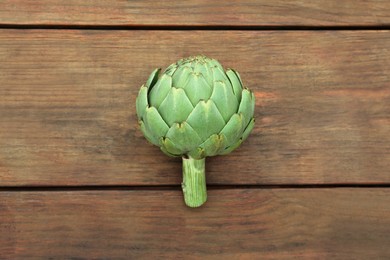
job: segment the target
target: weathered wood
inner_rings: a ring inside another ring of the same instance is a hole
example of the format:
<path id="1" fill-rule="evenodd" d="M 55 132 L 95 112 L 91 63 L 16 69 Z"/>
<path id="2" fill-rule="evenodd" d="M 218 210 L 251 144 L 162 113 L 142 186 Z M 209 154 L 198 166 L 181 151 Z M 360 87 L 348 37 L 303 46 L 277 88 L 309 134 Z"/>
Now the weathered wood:
<path id="1" fill-rule="evenodd" d="M 96 191 L 80 192 L 0 192 L 0 253 L 3 259 L 25 259 L 30 257 L 40 259 L 67 259 L 71 258 L 102 259 L 139 259 L 213 257 L 221 259 L 296 258 L 313 259 L 388 259 L 390 255 L 390 189 L 307 189 L 293 190 L 275 189 L 253 190 L 214 190 L 209 193 L 209 200 L 203 208 L 191 209 L 183 205 L 181 191 L 112 191 L 100 192 Z"/>
<path id="2" fill-rule="evenodd" d="M 229 1 L 209 1 L 203 0 L 181 1 L 156 1 L 152 0 L 112 1 L 108 0 L 68 1 L 42 0 L 33 1 L 25 0 L 6 0 L 0 2 L 0 24 L 18 24 L 27 25 L 32 24 L 55 25 L 128 25 L 132 26 L 147 25 L 197 25 L 206 26 L 221 25 L 270 26 L 299 25 L 303 26 L 346 25 L 390 25 L 390 2 L 385 0 L 347 0 L 339 1 L 335 0 L 321 1 L 299 0 L 290 1 L 278 0 L 273 1 L 259 0 Z"/>
<path id="3" fill-rule="evenodd" d="M 0 35 L 0 185 L 94 185 L 99 184 L 140 185 L 180 184 L 181 178 L 181 161 L 164 156 L 157 148 L 147 144 L 137 126 L 134 101 L 139 89 L 155 66 L 165 67 L 181 57 L 202 53 L 218 59 L 227 67 L 233 67 L 240 71 L 244 81 L 256 94 L 256 125 L 253 133 L 240 149 L 227 156 L 208 159 L 206 164 L 208 184 L 283 184 L 310 183 L 390 183 L 390 87 L 389 82 L 390 60 L 390 31 L 265 31 L 131 31 L 1 30 Z"/>

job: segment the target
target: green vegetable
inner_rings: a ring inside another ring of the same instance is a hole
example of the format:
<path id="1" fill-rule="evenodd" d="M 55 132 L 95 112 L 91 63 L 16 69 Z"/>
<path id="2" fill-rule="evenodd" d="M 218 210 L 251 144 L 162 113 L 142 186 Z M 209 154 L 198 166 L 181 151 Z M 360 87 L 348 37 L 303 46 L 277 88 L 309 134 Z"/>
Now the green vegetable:
<path id="1" fill-rule="evenodd" d="M 145 84 L 140 89 L 136 103 L 137 114 L 141 130 L 149 142 L 159 147 L 166 154 L 170 156 L 181 156 L 183 160 L 183 181 L 182 186 L 185 202 L 190 207 L 199 207 L 207 200 L 205 174 L 205 157 L 228 154 L 240 145 L 248 136 L 254 125 L 254 115 L 255 98 L 253 93 L 243 85 L 238 72 L 231 69 L 224 70 L 219 62 L 204 56 L 196 56 L 182 59 L 171 65 L 159 76 L 160 69 L 154 70 Z"/>

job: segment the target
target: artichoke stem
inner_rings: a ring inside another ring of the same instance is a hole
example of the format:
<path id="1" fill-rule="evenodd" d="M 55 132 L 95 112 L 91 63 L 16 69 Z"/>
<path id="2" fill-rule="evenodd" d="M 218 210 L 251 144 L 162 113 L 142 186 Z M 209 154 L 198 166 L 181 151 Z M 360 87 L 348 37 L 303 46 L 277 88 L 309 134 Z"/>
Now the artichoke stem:
<path id="1" fill-rule="evenodd" d="M 183 156 L 183 177 L 182 188 L 184 196 L 185 204 L 190 207 L 198 207 L 202 205 L 207 199 L 206 183 L 205 172 L 205 158 L 197 160 L 190 157 L 185 159 Z"/>

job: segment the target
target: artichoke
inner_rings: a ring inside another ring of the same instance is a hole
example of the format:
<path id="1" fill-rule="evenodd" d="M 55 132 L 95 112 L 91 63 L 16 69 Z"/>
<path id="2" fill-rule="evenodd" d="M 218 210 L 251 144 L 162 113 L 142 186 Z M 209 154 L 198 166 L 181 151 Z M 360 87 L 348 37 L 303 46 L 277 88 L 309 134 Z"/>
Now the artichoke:
<path id="1" fill-rule="evenodd" d="M 254 112 L 255 100 L 254 95 L 248 88 L 244 87 L 238 73 L 232 69 L 225 70 L 217 60 L 202 56 L 197 56 L 182 59 L 171 65 L 160 75 L 161 69 L 155 69 L 140 90 L 136 102 L 136 110 L 141 130 L 148 141 L 157 146 L 166 154 L 170 156 L 180 156 L 183 160 L 183 178 L 182 187 L 186 205 L 190 207 L 197 207 L 203 204 L 207 199 L 205 175 L 205 157 L 228 154 L 240 145 L 248 136 L 254 125 Z"/>

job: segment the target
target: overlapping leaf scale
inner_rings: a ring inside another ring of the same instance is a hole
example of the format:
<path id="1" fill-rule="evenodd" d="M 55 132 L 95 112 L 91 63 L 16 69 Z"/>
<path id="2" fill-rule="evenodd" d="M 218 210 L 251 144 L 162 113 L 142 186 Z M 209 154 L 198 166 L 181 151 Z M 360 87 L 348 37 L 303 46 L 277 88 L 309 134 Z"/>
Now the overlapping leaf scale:
<path id="1" fill-rule="evenodd" d="M 170 65 L 164 70 L 166 71 L 162 72 L 167 75 L 172 77 L 178 67 L 177 63 L 174 63 Z"/>
<path id="2" fill-rule="evenodd" d="M 158 145 L 159 145 L 159 139 L 167 134 L 169 127 L 159 113 L 156 108 L 152 107 L 148 107 L 145 111 L 143 121 L 146 134 L 145 135 L 149 136 L 150 139 L 153 144 Z"/>
<path id="3" fill-rule="evenodd" d="M 187 153 L 192 150 L 196 148 L 200 145 L 202 141 L 200 138 L 197 133 L 187 122 L 182 122 L 184 123 L 176 123 L 171 126 L 167 133 L 165 137 L 169 139 L 177 149 L 181 151 L 181 153 Z"/>
<path id="4" fill-rule="evenodd" d="M 157 82 L 153 87 L 152 85 L 149 95 L 149 99 L 150 105 L 155 107 L 158 109 L 168 94 L 171 88 L 172 84 L 172 77 L 166 74 L 163 74 L 162 76 Z"/>
<path id="5" fill-rule="evenodd" d="M 201 159 L 206 157 L 206 156 L 205 152 L 203 148 L 198 147 L 194 149 L 187 153 L 188 156 L 194 159 Z"/>
<path id="6" fill-rule="evenodd" d="M 240 146 L 243 141 L 245 141 L 253 129 L 255 121 L 255 120 L 256 119 L 252 118 L 249 123 L 241 134 L 241 138 L 237 139 L 234 143 L 229 146 L 226 147 L 220 154 L 220 155 L 224 155 L 229 153 L 231 152 Z"/>
<path id="7" fill-rule="evenodd" d="M 148 89 L 151 85 L 152 86 L 157 82 L 159 73 L 161 70 L 161 68 L 156 68 L 150 75 L 145 85 Z"/>
<path id="8" fill-rule="evenodd" d="M 168 94 L 158 109 L 162 117 L 169 126 L 171 126 L 175 123 L 179 123 L 185 121 L 190 114 L 193 110 L 193 106 L 187 96 L 183 89 L 179 88 L 171 88 Z"/>
<path id="9" fill-rule="evenodd" d="M 213 67 L 217 68 L 222 71 L 224 70 L 222 66 L 217 60 L 213 59 L 207 59 L 207 61 L 210 67 Z"/>
<path id="10" fill-rule="evenodd" d="M 246 127 L 246 128 L 243 133 L 241 138 L 243 142 L 244 141 L 245 141 L 253 129 L 255 121 L 255 120 L 256 119 L 252 118 L 249 123 Z"/>
<path id="11" fill-rule="evenodd" d="M 189 99 L 194 107 L 202 100 L 208 100 L 210 97 L 212 93 L 212 89 L 211 88 L 206 81 L 204 77 L 200 74 L 190 73 L 190 75 L 185 85 L 184 84 L 184 89 Z"/>
<path id="12" fill-rule="evenodd" d="M 152 133 L 146 129 L 145 124 L 143 121 L 139 121 L 140 128 L 146 139 L 151 143 L 156 145 L 156 139 L 153 135 L 153 133 Z"/>
<path id="13" fill-rule="evenodd" d="M 245 127 L 244 124 L 244 119 L 241 113 L 239 114 L 234 114 L 227 123 L 221 131 L 220 134 L 223 134 L 226 138 L 227 142 L 225 148 L 234 144 L 241 137 Z"/>
<path id="14" fill-rule="evenodd" d="M 226 72 L 227 77 L 228 77 L 233 88 L 233 91 L 236 97 L 238 102 L 240 102 L 243 89 L 243 86 L 241 81 L 240 80 L 238 72 L 232 69 L 228 69 Z"/>
<path id="15" fill-rule="evenodd" d="M 231 87 L 224 82 L 222 81 L 217 81 L 214 83 L 214 87 L 213 92 L 211 96 L 211 101 L 212 99 L 225 121 L 226 122 L 230 119 L 233 114 L 237 111 L 238 107 L 238 103 L 236 98 Z"/>
<path id="16" fill-rule="evenodd" d="M 212 72 L 211 72 L 210 68 L 206 62 L 198 62 L 194 64 L 193 71 L 196 74 L 200 74 L 203 76 L 207 83 L 209 87 L 211 87 L 213 82 Z"/>
<path id="17" fill-rule="evenodd" d="M 226 148 L 226 149 L 219 153 L 221 155 L 225 155 L 231 152 L 240 146 L 243 141 L 243 139 L 241 138 L 237 140 L 236 141 L 236 142 L 230 146 Z"/>
<path id="18" fill-rule="evenodd" d="M 178 149 L 175 145 L 169 138 L 164 137 L 160 139 L 160 149 L 166 154 L 173 157 L 180 156 L 182 155 L 182 151 Z"/>
<path id="19" fill-rule="evenodd" d="M 228 85 L 228 87 L 232 88 L 232 87 L 228 78 L 223 69 L 219 67 L 210 67 L 210 71 L 212 72 L 213 82 L 214 83 L 218 81 L 225 82 L 226 85 Z"/>
<path id="20" fill-rule="evenodd" d="M 148 106 L 148 97 L 147 92 L 148 94 L 148 89 L 144 84 L 140 89 L 138 95 L 136 99 L 136 112 L 139 119 L 142 120 L 143 117 L 146 109 Z"/>
<path id="21" fill-rule="evenodd" d="M 217 155 L 226 148 L 227 140 L 225 136 L 221 134 L 213 134 L 204 142 L 199 146 L 199 147 L 203 149 L 206 156 L 213 156 Z"/>
<path id="22" fill-rule="evenodd" d="M 244 89 L 242 92 L 242 97 L 241 102 L 239 106 L 238 112 L 243 114 L 245 121 L 244 120 L 244 125 L 247 125 L 252 118 L 253 116 L 254 110 L 254 106 L 255 102 L 254 101 L 254 97 L 253 93 L 249 90 L 248 89 Z"/>
<path id="23" fill-rule="evenodd" d="M 188 117 L 186 121 L 198 134 L 202 141 L 204 141 L 208 138 L 213 134 L 219 133 L 223 128 L 225 126 L 225 122 L 217 107 L 211 99 L 205 101 L 200 101 L 193 110 Z"/>
<path id="24" fill-rule="evenodd" d="M 253 92 L 251 91 L 250 90 L 251 96 L 251 114 L 253 118 L 255 107 L 255 96 Z"/>
<path id="25" fill-rule="evenodd" d="M 172 76 L 172 87 L 179 88 L 184 88 L 184 87 L 189 79 L 191 72 L 192 74 L 192 69 L 188 66 L 181 66 L 176 69 Z"/>

